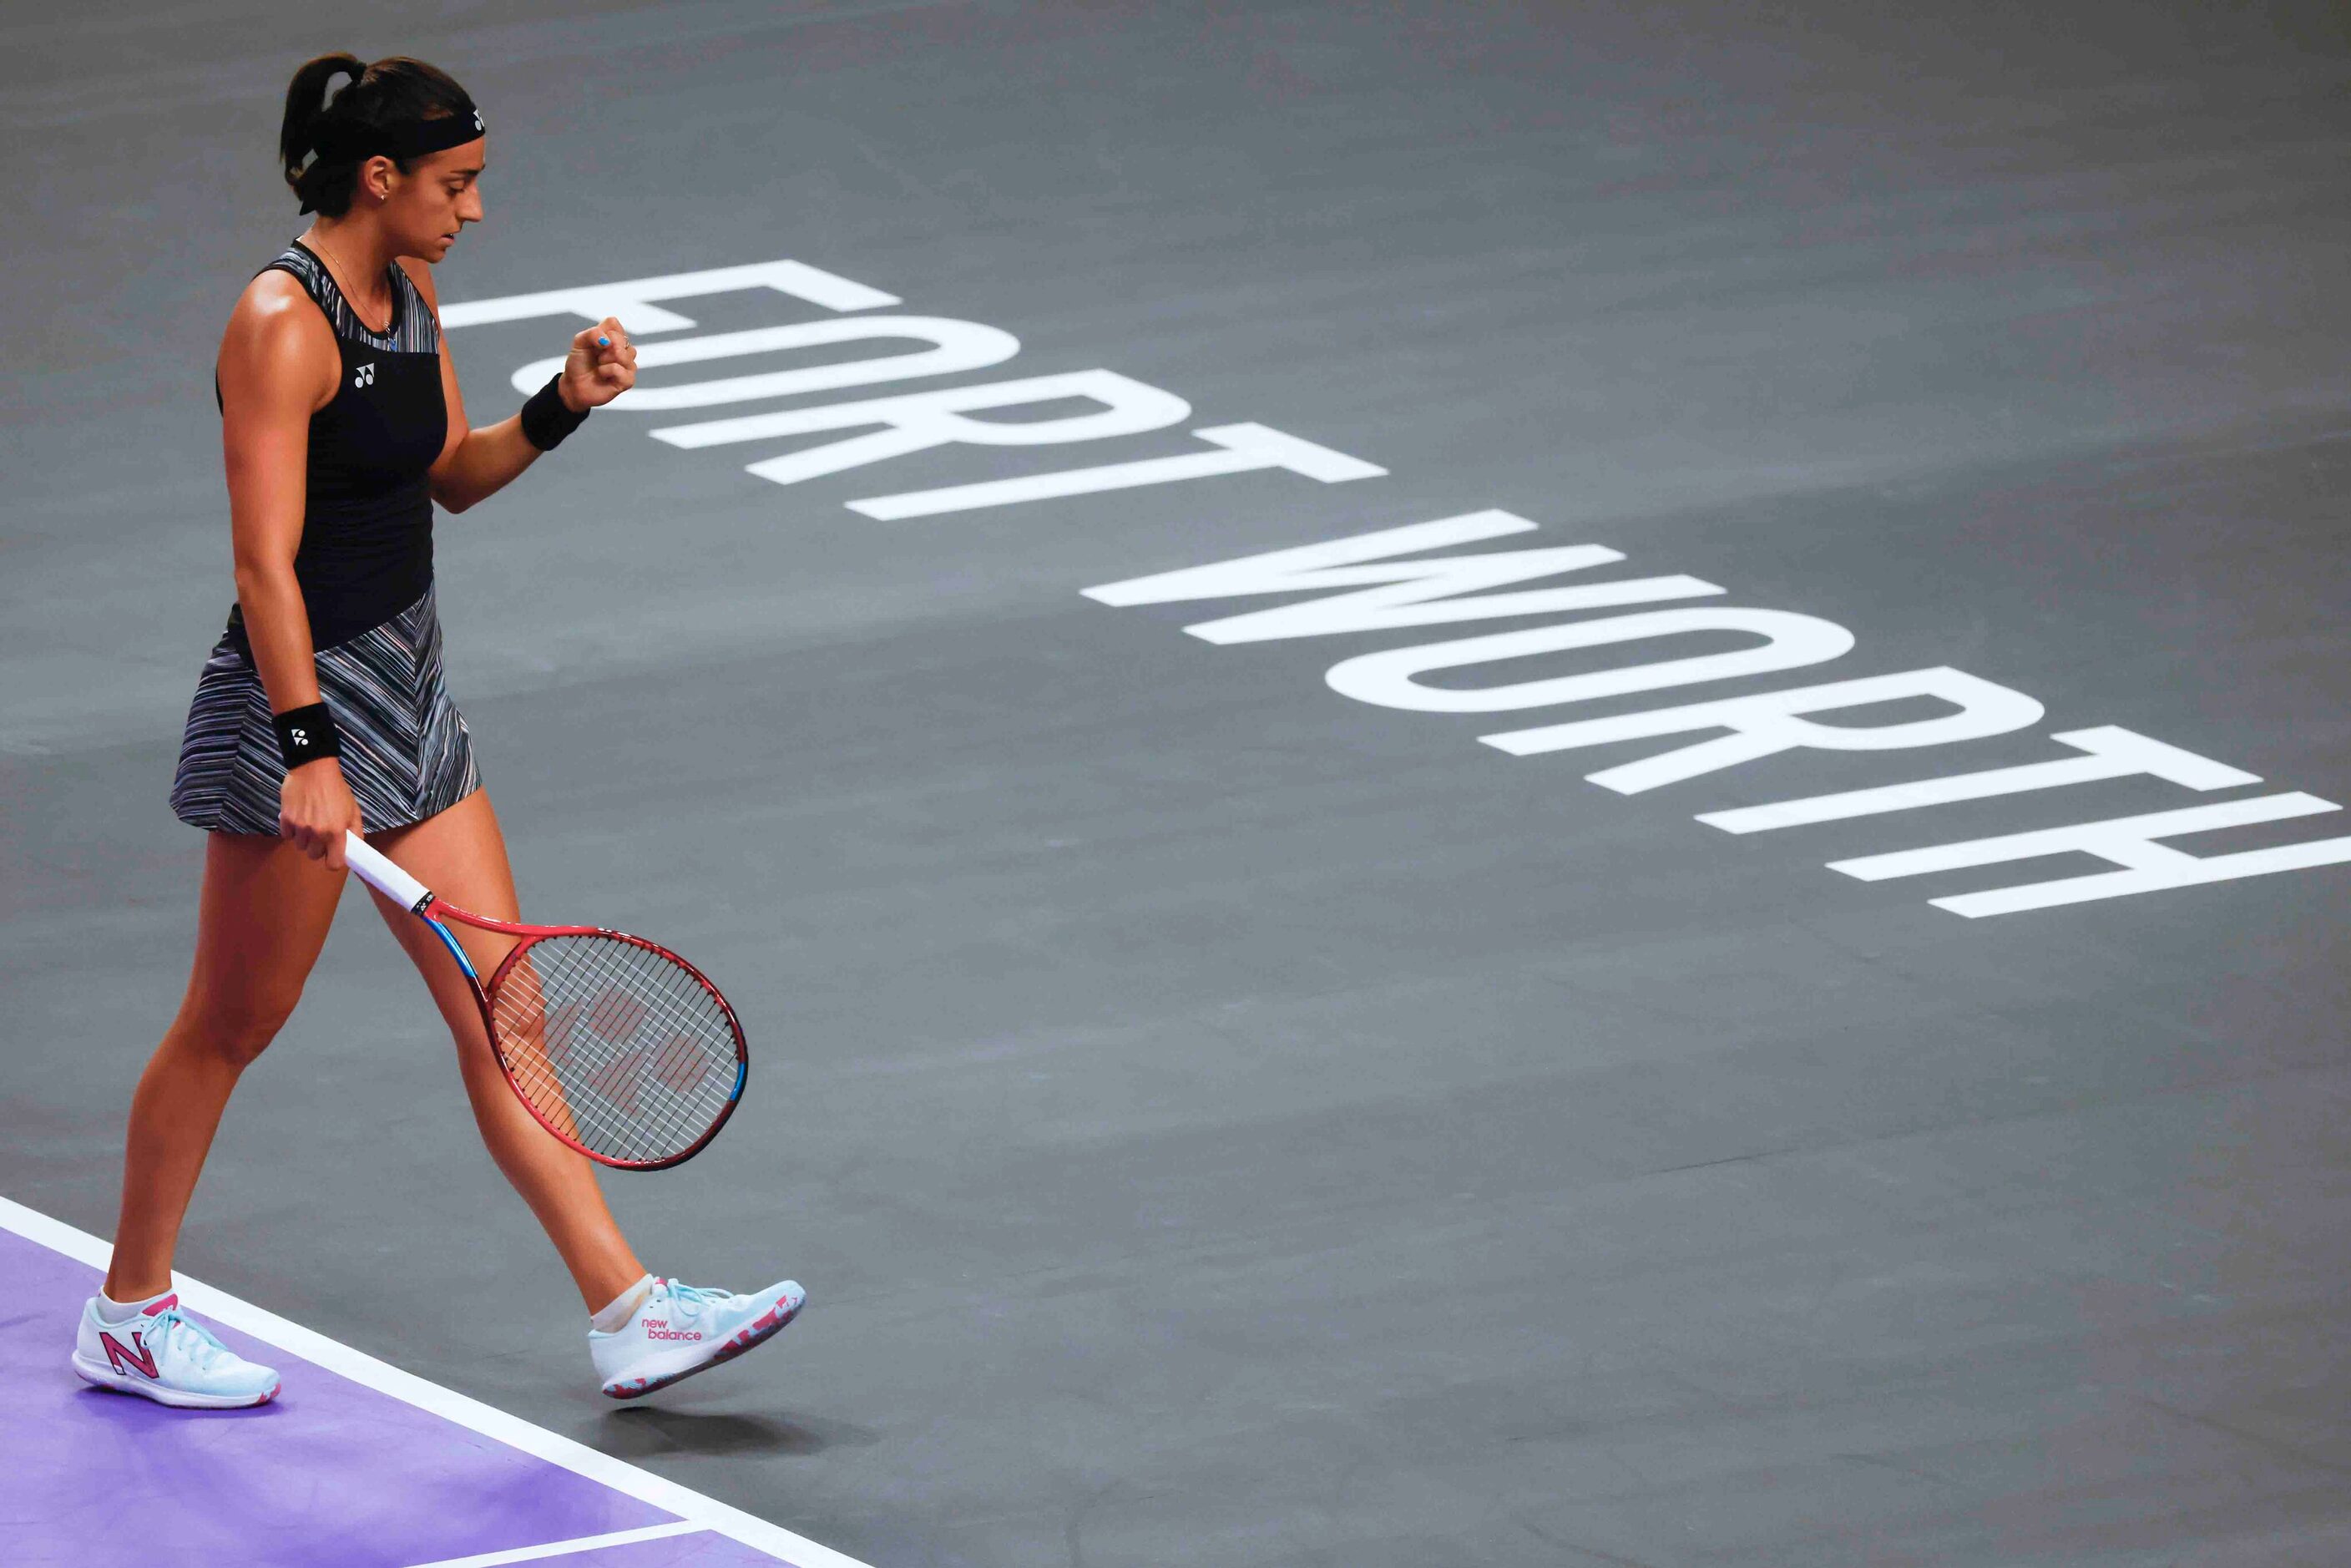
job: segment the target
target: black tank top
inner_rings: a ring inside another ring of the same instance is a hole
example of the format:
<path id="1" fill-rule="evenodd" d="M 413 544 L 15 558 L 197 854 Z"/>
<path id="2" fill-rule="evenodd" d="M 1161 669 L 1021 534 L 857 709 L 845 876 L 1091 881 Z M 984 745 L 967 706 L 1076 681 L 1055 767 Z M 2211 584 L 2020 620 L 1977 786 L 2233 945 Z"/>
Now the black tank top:
<path id="1" fill-rule="evenodd" d="M 443 449 L 447 418 L 441 381 L 438 323 L 403 269 L 395 263 L 388 269 L 393 306 L 388 332 L 377 334 L 361 324 L 319 256 L 298 241 L 266 267 L 295 276 L 325 315 L 341 350 L 341 374 L 336 396 L 309 418 L 303 531 L 293 564 L 308 613 L 315 650 L 343 643 L 392 619 L 423 595 L 432 583 L 432 507 L 427 472 Z M 231 606 L 227 636 L 250 658 L 241 605 Z"/>

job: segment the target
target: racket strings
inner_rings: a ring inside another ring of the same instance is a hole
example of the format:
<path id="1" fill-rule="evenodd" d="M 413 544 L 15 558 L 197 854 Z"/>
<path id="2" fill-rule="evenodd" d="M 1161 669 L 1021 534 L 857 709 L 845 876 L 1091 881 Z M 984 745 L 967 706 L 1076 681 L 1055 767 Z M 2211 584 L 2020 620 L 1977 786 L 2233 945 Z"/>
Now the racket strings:
<path id="1" fill-rule="evenodd" d="M 517 1089 L 550 1125 L 601 1157 L 633 1164 L 662 1162 L 691 1148 L 726 1111 L 737 1082 L 738 1038 L 724 1007 L 693 972 L 661 951 L 608 936 L 564 936 L 536 940 L 505 969 L 490 998 L 500 1055 Z"/>

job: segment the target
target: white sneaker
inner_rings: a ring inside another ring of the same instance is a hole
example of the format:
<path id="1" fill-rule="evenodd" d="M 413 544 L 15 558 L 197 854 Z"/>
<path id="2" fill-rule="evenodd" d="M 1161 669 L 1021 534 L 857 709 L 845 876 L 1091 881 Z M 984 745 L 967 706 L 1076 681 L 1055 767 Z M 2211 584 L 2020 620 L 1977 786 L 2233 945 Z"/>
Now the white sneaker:
<path id="1" fill-rule="evenodd" d="M 796 1281 L 785 1281 L 747 1295 L 686 1286 L 657 1278 L 626 1325 L 611 1333 L 590 1329 L 590 1348 L 605 1396 L 622 1399 L 641 1396 L 735 1357 L 756 1346 L 791 1322 L 805 1302 L 805 1292 Z"/>
<path id="2" fill-rule="evenodd" d="M 208 1408 L 243 1407 L 267 1404 L 279 1391 L 279 1376 L 274 1369 L 244 1360 L 183 1312 L 175 1293 L 166 1295 L 125 1322 L 110 1322 L 99 1318 L 96 1296 L 84 1304 L 71 1364 L 78 1376 L 99 1386 L 141 1396 L 173 1406 Z"/>

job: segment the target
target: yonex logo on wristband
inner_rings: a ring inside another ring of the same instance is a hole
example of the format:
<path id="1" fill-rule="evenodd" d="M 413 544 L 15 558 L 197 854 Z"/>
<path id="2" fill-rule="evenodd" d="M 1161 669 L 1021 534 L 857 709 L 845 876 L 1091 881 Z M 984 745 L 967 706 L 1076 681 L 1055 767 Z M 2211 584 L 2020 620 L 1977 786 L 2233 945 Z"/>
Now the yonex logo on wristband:
<path id="1" fill-rule="evenodd" d="M 371 361 L 362 364 L 356 372 L 353 379 L 353 386 L 363 387 L 371 385 L 375 378 L 375 363 Z"/>
<path id="2" fill-rule="evenodd" d="M 329 709 L 321 702 L 272 716 L 283 763 L 289 768 L 303 763 L 340 755 L 340 737 Z"/>

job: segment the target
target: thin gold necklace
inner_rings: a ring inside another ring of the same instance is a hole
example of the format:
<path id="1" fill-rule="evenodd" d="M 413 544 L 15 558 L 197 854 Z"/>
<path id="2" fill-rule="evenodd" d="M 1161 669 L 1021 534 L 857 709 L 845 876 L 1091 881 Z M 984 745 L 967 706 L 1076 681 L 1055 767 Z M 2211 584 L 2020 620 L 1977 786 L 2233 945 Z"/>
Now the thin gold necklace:
<path id="1" fill-rule="evenodd" d="M 360 316 L 351 289 L 337 273 L 336 264 L 339 258 L 328 252 L 320 243 L 318 232 L 313 229 L 309 247 L 319 254 L 355 319 L 364 330 L 376 337 L 388 336 L 392 330 L 393 316 L 397 308 L 397 298 L 390 300 L 385 315 L 385 326 L 379 329 Z M 342 263 L 342 271 L 349 272 L 348 263 Z"/>

